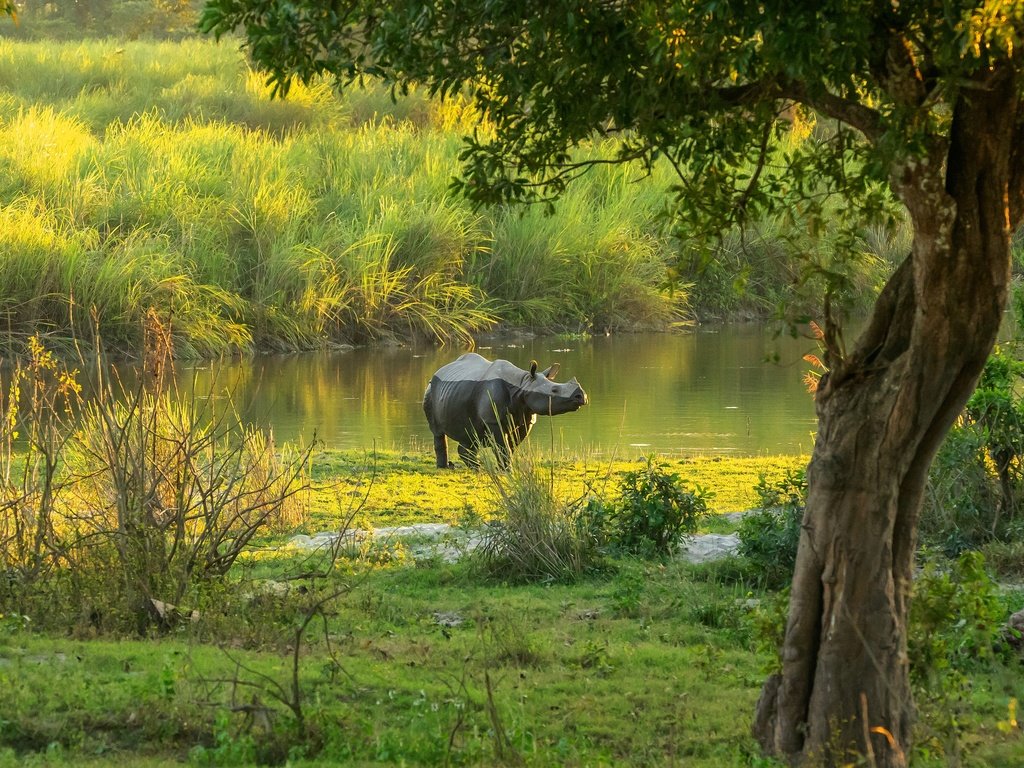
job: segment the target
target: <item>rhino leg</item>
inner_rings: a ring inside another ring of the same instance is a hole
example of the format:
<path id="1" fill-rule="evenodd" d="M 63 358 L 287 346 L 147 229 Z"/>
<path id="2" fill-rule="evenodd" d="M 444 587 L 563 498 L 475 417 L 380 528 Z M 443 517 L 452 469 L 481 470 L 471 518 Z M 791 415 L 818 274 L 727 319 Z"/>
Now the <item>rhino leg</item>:
<path id="1" fill-rule="evenodd" d="M 452 468 L 453 464 L 448 460 L 448 452 L 446 436 L 443 433 L 439 435 L 434 435 L 434 447 L 437 467 L 445 469 Z"/>
<path id="2" fill-rule="evenodd" d="M 510 467 L 512 448 L 505 440 L 499 441 L 495 440 L 493 444 L 494 452 L 500 469 L 506 470 Z"/>
<path id="3" fill-rule="evenodd" d="M 510 467 L 512 453 L 521 441 L 520 432 L 514 424 L 507 423 L 504 431 L 496 425 L 490 427 L 491 434 L 490 442 L 496 456 L 499 468 L 506 470 Z"/>
<path id="4" fill-rule="evenodd" d="M 459 444 L 458 447 L 458 453 L 460 457 L 467 466 L 473 469 L 479 469 L 479 461 L 476 449 Z"/>

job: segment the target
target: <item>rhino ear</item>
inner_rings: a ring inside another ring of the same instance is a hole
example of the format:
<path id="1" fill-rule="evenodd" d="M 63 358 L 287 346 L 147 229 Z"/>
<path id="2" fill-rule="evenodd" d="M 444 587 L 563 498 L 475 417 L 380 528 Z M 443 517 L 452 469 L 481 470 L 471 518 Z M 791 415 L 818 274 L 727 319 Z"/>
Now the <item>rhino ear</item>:
<path id="1" fill-rule="evenodd" d="M 552 380 L 556 377 L 560 369 L 560 363 L 554 363 L 543 371 L 540 373 L 548 379 Z"/>
<path id="2" fill-rule="evenodd" d="M 538 367 L 537 360 L 531 361 L 530 375 L 531 379 L 536 378 L 537 371 Z"/>

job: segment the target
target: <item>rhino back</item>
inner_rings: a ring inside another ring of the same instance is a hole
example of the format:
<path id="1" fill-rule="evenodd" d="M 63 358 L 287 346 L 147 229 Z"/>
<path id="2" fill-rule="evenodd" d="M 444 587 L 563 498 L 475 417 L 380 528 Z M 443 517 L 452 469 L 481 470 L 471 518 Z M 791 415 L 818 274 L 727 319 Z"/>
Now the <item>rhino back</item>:
<path id="1" fill-rule="evenodd" d="M 459 442 L 466 442 L 479 432 L 485 424 L 493 423 L 497 415 L 504 415 L 513 386 L 518 386 L 524 372 L 504 359 L 492 363 L 476 353 L 467 353 L 455 361 L 442 367 L 432 377 L 426 396 L 428 418 L 435 433 L 443 433 Z"/>

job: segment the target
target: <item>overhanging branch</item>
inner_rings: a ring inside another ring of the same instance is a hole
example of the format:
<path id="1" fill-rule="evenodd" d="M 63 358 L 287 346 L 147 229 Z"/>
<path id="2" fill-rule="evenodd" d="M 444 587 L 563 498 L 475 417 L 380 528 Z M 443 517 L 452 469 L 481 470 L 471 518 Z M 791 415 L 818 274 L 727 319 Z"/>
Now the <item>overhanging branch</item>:
<path id="1" fill-rule="evenodd" d="M 780 97 L 789 99 L 810 107 L 820 113 L 843 122 L 862 133 L 868 140 L 874 143 L 879 139 L 883 132 L 880 113 L 858 102 L 849 100 L 824 90 L 811 92 L 805 83 L 798 81 L 780 81 L 778 88 Z"/>

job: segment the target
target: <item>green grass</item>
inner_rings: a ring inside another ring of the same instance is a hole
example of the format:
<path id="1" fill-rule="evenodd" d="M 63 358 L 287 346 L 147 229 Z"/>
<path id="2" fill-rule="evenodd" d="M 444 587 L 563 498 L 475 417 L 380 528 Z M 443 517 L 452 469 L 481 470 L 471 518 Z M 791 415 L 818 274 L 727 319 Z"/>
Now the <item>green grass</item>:
<path id="1" fill-rule="evenodd" d="M 13 615 L 0 617 L 0 765 L 236 765 L 261 763 L 297 765 L 684 765 L 710 768 L 776 765 L 760 757 L 748 729 L 761 684 L 773 662 L 757 600 L 770 612 L 771 594 L 732 579 L 729 566 L 618 559 L 570 584 L 546 583 L 513 587 L 484 579 L 472 564 L 417 560 L 397 547 L 342 558 L 326 576 L 296 578 L 325 568 L 325 556 L 269 547 L 244 555 L 223 584 L 194 595 L 182 609 L 187 618 L 165 635 L 140 638 L 97 636 L 87 615 L 72 628 L 41 630 Z M 308 529 L 330 529 L 365 495 L 364 522 L 373 525 L 456 519 L 468 513 L 459 500 L 473 499 L 473 517 L 489 515 L 486 473 L 432 470 L 424 456 L 385 452 L 374 455 L 330 451 L 313 457 L 318 499 Z M 961 701 L 918 700 L 921 707 L 954 707 L 973 766 L 1009 766 L 1024 760 L 1024 736 L 1007 726 L 1012 699 L 1024 700 L 1018 666 L 993 663 L 975 670 Z M 776 477 L 805 460 L 799 457 L 722 458 L 664 459 L 671 471 L 718 493 L 711 504 L 717 513 L 750 507 L 758 475 Z M 553 465 L 559 492 L 577 494 L 601 481 L 610 492 L 636 461 L 590 468 L 585 461 L 562 459 Z M 915 766 L 945 766 L 948 743 L 923 730 Z M 323 612 L 301 638 L 297 679 L 292 677 L 296 632 L 302 617 L 323 599 Z M 277 698 L 292 699 L 296 680 L 303 719 L 300 735 L 295 714 Z"/>
<path id="2" fill-rule="evenodd" d="M 465 469 L 437 470 L 431 456 L 385 451 L 366 453 L 351 451 L 327 451 L 314 454 L 311 471 L 315 487 L 305 531 L 331 530 L 341 512 L 365 500 L 357 521 L 362 525 L 377 527 L 430 522 L 458 523 L 467 519 L 485 519 L 494 514 L 494 491 L 486 473 Z M 772 481 L 782 478 L 786 470 L 806 465 L 807 457 L 789 456 L 738 457 L 696 456 L 683 458 L 663 458 L 658 460 L 692 486 L 697 484 L 715 494 L 708 501 L 711 512 L 718 515 L 752 509 L 758 503 L 754 488 L 762 474 Z M 548 459 L 541 462 L 542 472 L 553 470 L 557 492 L 572 499 L 591 494 L 603 496 L 614 492 L 623 473 L 643 467 L 645 461 L 597 461 L 564 458 Z M 720 530 L 728 525 L 712 518 L 706 524 L 710 530 Z"/>
<path id="3" fill-rule="evenodd" d="M 506 733 L 505 762 L 536 766 L 607 765 L 761 766 L 748 726 L 769 659 L 759 648 L 744 588 L 716 582 L 712 573 L 673 563 L 657 565 L 621 560 L 617 572 L 572 585 L 509 587 L 478 583 L 463 566 L 391 566 L 333 578 L 329 584 L 351 581 L 351 589 L 331 605 L 326 626 L 318 623 L 303 646 L 300 675 L 311 760 L 294 751 L 292 765 L 347 764 L 493 765 L 498 761 L 494 722 Z M 193 764 L 246 765 L 255 760 L 280 761 L 288 751 L 290 714 L 267 694 L 271 680 L 290 685 L 290 650 L 297 613 L 310 598 L 294 590 L 287 596 L 244 600 L 235 596 L 205 608 L 200 619 L 169 638 L 142 640 L 84 640 L 7 630 L 0 638 L 0 765 L 21 765 L 25 759 L 56 764 L 121 763 L 155 766 L 191 755 Z M 998 731 L 1012 697 L 1020 695 L 1019 675 L 1012 669 L 995 668 L 978 673 L 962 714 L 973 765 L 1010 766 L 1024 757 L 1022 735 Z M 266 722 L 254 721 L 241 705 L 267 706 Z M 461 617 L 460 626 L 440 627 L 434 614 Z M 943 765 L 942 757 L 932 753 L 914 765 Z M 295 571 L 298 562 L 278 564 Z M 258 681 L 266 688 L 238 685 Z"/>
<path id="4" fill-rule="evenodd" d="M 741 765 L 752 744 L 740 714 L 752 711 L 760 680 L 759 661 L 738 632 L 695 625 L 671 606 L 706 590 L 675 569 L 644 572 L 648 584 L 641 597 L 651 614 L 645 621 L 619 617 L 611 602 L 616 581 L 590 582 L 577 587 L 500 588 L 471 584 L 457 567 L 427 572 L 404 568 L 377 572 L 335 605 L 331 621 L 337 669 L 316 637 L 301 672 L 311 724 L 325 748 L 320 757 L 348 764 L 385 763 L 443 764 L 449 754 L 455 764 L 492 764 L 495 756 L 484 674 L 491 678 L 493 700 L 513 750 L 531 765 L 602 763 L 650 765 L 685 756 L 689 765 Z M 216 724 L 230 708 L 230 686 L 212 682 L 236 674 L 227 655 L 193 638 L 126 642 L 64 640 L 18 634 L 5 639 L 0 677 L 8 693 L 1 705 L 3 743 L 20 757 L 58 745 L 65 758 L 80 759 L 89 755 L 182 756 L 199 743 L 215 751 L 216 728 L 226 728 L 237 739 L 271 740 L 237 713 Z M 235 631 L 239 642 L 256 646 L 256 650 L 230 649 L 231 656 L 264 675 L 287 681 L 287 633 L 278 627 Z M 455 613 L 464 618 L 462 626 L 442 630 L 432 618 L 436 612 Z M 256 609 L 257 617 L 269 623 L 274 612 Z M 275 723 L 283 728 L 284 712 L 274 712 Z M 223 750 L 213 764 L 229 762 Z M 188 632 L 201 636 L 202 626 Z"/>
<path id="5" fill-rule="evenodd" d="M 160 43 L 135 41 L 31 42 L 0 39 L 0 216 L 4 233 L 0 238 L 0 323 L 11 341 L 40 326 L 56 335 L 89 338 L 95 324 L 107 345 L 124 351 L 137 346 L 141 314 L 150 306 L 174 316 L 179 355 L 199 356 L 258 349 L 302 349 L 334 343 L 408 339 L 463 340 L 495 322 L 584 332 L 668 328 L 697 314 L 703 318 L 770 314 L 800 285 L 806 295 L 790 308 L 813 310 L 822 288 L 812 269 L 846 275 L 845 300 L 862 303 L 875 294 L 891 263 L 906 251 L 906 230 L 880 227 L 860 234 L 853 246 L 802 233 L 800 222 L 773 218 L 698 251 L 708 260 L 697 259 L 665 228 L 667 191 L 678 180 L 666 163 L 655 164 L 649 175 L 637 166 L 600 165 L 568 188 L 551 217 L 539 209 L 497 208 L 476 212 L 449 191 L 466 133 L 487 129 L 462 97 L 439 103 L 418 90 L 394 103 L 384 88 L 352 89 L 340 98 L 326 81 L 295 87 L 286 101 L 271 100 L 262 75 L 251 70 L 233 43 L 196 39 Z M 609 142 L 580 147 L 579 158 L 613 158 L 617 146 Z"/>
<path id="6" fill-rule="evenodd" d="M 0 241 L 0 322 L 10 341 L 40 326 L 55 335 L 89 338 L 95 328 L 108 346 L 124 350 L 137 346 L 141 318 L 149 306 L 173 315 L 179 355 L 201 356 L 257 349 L 302 349 L 333 343 L 417 338 L 463 339 L 497 321 L 543 327 L 596 328 L 666 327 L 684 315 L 686 293 L 659 290 L 675 247 L 656 221 L 669 180 L 664 174 L 638 182 L 636 168 L 601 168 L 568 193 L 556 215 L 500 209 L 477 213 L 449 193 L 463 136 L 477 126 L 471 107 L 459 97 L 440 104 L 417 91 L 394 103 L 383 89 L 353 90 L 340 99 L 326 82 L 295 88 L 287 101 L 271 100 L 262 79 L 232 44 L 193 39 L 175 43 L 96 41 L 69 43 L 0 41 L 0 220 L 5 224 Z M 611 145 L 584 150 L 602 156 L 615 151 Z"/>

